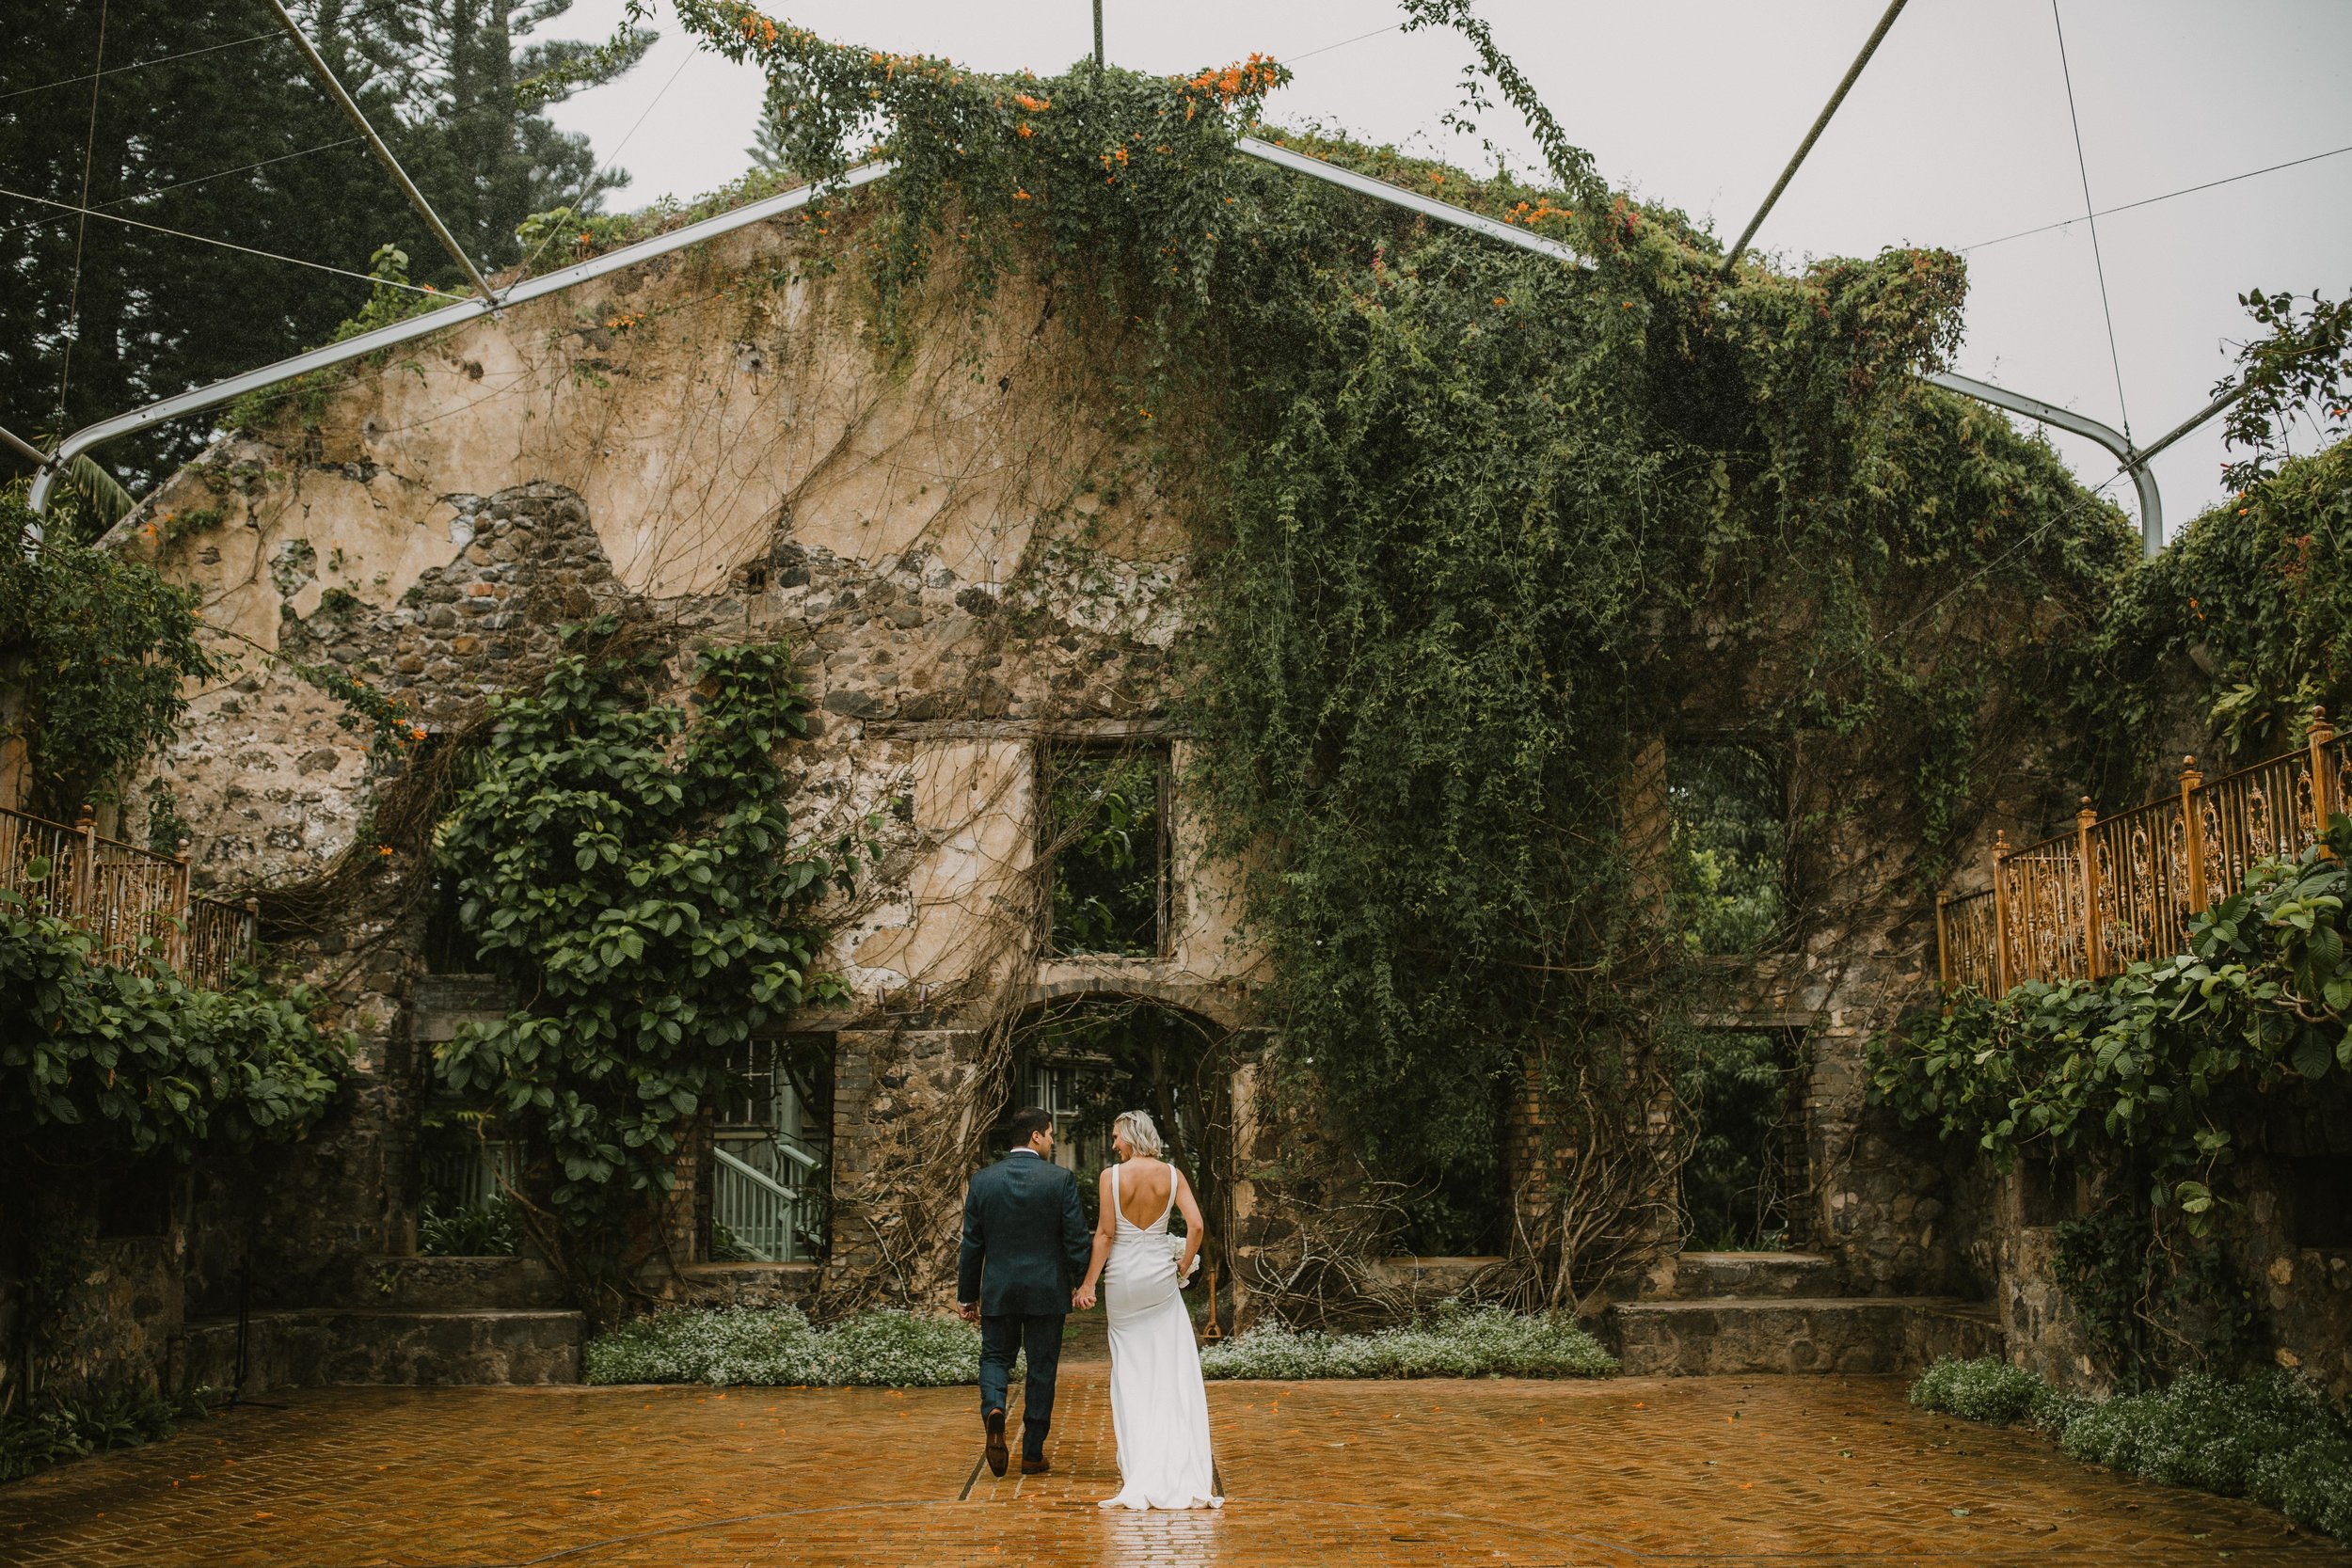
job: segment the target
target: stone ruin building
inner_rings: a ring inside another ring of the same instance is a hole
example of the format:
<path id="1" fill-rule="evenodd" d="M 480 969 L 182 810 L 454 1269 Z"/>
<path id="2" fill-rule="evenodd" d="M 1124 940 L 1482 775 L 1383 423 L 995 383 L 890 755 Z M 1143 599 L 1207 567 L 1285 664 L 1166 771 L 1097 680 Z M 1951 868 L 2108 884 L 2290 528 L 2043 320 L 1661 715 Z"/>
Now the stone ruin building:
<path id="1" fill-rule="evenodd" d="M 1265 1037 L 1233 870 L 1212 860 L 1186 795 L 1187 738 L 1169 720 L 1170 651 L 1186 615 L 1185 487 L 1197 478 L 1073 410 L 1109 375 L 1009 280 L 973 341 L 950 279 L 933 282 L 921 306 L 942 326 L 898 363 L 871 351 L 852 281 L 794 267 L 794 235 L 775 223 L 447 333 L 351 371 L 306 413 L 220 440 L 113 536 L 195 590 L 239 673 L 198 696 L 179 741 L 125 791 L 126 811 L 167 798 L 190 826 L 199 886 L 262 901 L 264 935 L 360 1037 L 353 1083 L 329 1121 L 240 1184 L 185 1178 L 103 1251 L 61 1370 L 126 1362 L 211 1384 L 558 1382 L 576 1378 L 583 1319 L 532 1258 L 420 1256 L 420 1216 L 490 1190 L 499 1155 L 431 1085 L 433 1047 L 515 1001 L 476 972 L 429 857 L 374 852 L 376 813 L 401 774 L 371 760 L 369 728 L 295 667 L 359 673 L 405 702 L 429 739 L 478 721 L 483 698 L 526 680 L 564 626 L 601 612 L 635 618 L 675 649 L 705 640 L 783 638 L 798 652 L 816 722 L 789 750 L 795 824 L 815 835 L 872 824 L 882 852 L 858 889 L 824 911 L 853 1005 L 811 1011 L 740 1064 L 749 1091 L 701 1127 L 672 1210 L 677 1300 L 944 1303 L 970 1119 L 1001 1103 L 1042 1103 L 1079 1126 L 1095 1061 L 1053 1024 L 1120 1008 L 1177 1040 L 1202 1104 L 1203 1180 L 1234 1313 L 1294 1233 L 1284 1194 L 1261 1189 L 1252 1065 Z M 1721 983 L 1693 1023 L 1759 1037 L 1787 1062 L 1789 1090 L 1772 1132 L 1781 1251 L 1698 1253 L 1669 1227 L 1644 1266 L 1590 1303 L 1630 1371 L 1899 1370 L 1941 1351 L 2001 1352 L 2063 1377 L 2081 1355 L 2046 1267 L 2056 1195 L 1984 1173 L 1866 1103 L 1865 1040 L 1933 995 L 1937 915 L 1899 822 L 1911 784 L 1856 742 L 1820 740 L 1773 761 L 1771 810 L 1829 824 L 1790 847 L 1791 936 L 1764 955 L 1709 960 Z M 1118 767 L 1143 780 L 1153 895 L 1089 938 L 1057 928 L 1047 833 L 1055 791 Z M 2253 1216 L 2273 1337 L 2340 1389 L 2352 1386 L 2352 1251 L 2321 1247 L 2283 1202 Z M 1663 832 L 1670 774 L 1685 751 L 1736 742 L 1758 670 L 1703 628 L 1661 640 L 1687 722 L 1652 741 L 1626 806 L 1634 834 Z M 2023 769 L 1979 836 L 2038 837 L 2059 809 Z M 1401 1292 L 1440 1293 L 1474 1275 L 1482 1259 L 1403 1257 L 1383 1265 Z"/>

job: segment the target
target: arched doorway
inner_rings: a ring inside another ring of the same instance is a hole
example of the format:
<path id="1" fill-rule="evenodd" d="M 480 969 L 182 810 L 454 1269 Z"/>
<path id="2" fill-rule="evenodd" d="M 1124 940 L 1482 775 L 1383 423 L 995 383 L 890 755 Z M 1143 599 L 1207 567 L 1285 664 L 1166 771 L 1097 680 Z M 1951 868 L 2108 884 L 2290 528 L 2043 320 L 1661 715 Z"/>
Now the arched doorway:
<path id="1" fill-rule="evenodd" d="M 1090 1222 L 1094 1219 L 1099 1174 L 1113 1158 L 1108 1135 L 1115 1117 L 1130 1108 L 1148 1111 L 1168 1145 L 1168 1157 L 1190 1180 L 1209 1227 L 1212 1247 L 1221 1260 L 1232 1237 L 1233 1078 L 1239 1042 L 1235 1029 L 1198 1010 L 1133 991 L 1087 990 L 1038 1000 L 1014 1024 L 1005 1114 L 1028 1106 L 1045 1110 L 1056 1118 L 1057 1160 L 1077 1175 Z"/>

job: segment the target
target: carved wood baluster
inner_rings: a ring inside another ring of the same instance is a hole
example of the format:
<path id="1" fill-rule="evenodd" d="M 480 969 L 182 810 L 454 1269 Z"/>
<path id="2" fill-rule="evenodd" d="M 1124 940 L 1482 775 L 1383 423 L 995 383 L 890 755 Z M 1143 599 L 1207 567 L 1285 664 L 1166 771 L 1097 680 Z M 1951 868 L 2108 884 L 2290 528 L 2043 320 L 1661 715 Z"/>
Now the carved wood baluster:
<path id="1" fill-rule="evenodd" d="M 2009 923 L 2006 909 L 2008 898 L 2004 874 L 2004 863 L 2008 854 L 2005 832 L 1997 830 L 1991 854 L 1993 895 L 1994 995 L 2004 995 L 2010 988 L 2007 937 Z"/>

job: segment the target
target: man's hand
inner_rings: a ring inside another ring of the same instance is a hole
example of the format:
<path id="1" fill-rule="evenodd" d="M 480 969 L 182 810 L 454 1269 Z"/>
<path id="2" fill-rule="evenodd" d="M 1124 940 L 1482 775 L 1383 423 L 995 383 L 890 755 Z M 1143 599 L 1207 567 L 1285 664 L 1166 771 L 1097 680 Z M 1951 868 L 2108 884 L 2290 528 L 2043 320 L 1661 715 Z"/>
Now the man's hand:
<path id="1" fill-rule="evenodd" d="M 1078 1310 L 1088 1310 L 1092 1308 L 1096 1302 L 1096 1292 L 1091 1286 L 1083 1286 L 1073 1291 L 1073 1307 Z"/>
<path id="2" fill-rule="evenodd" d="M 959 1303 L 957 1309 L 959 1315 L 964 1322 L 977 1323 L 980 1315 L 977 1305 L 974 1303 Z"/>

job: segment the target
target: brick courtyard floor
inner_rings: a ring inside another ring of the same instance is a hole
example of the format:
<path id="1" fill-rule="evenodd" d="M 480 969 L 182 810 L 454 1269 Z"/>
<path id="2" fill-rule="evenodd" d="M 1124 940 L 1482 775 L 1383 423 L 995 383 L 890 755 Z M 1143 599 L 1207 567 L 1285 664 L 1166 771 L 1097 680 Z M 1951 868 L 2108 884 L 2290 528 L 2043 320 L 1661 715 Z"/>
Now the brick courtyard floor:
<path id="1" fill-rule="evenodd" d="M 485 1568 L 494 1565 L 938 1564 L 1019 1560 L 1051 1564 L 2352 1564 L 2352 1556 L 2249 1504 L 2124 1481 L 2062 1459 L 2041 1439 L 1914 1412 L 1896 1379 L 1720 1379 L 1211 1385 L 1213 1418 L 1229 1505 L 1218 1514 L 1105 1514 L 1092 1504 L 1116 1487 L 1104 1368 L 1066 1368 L 1050 1477 L 975 1480 L 978 1428 L 971 1390 L 327 1389 L 284 1396 L 282 1409 L 241 1408 L 149 1448 L 86 1460 L 0 1489 L 0 1563 Z"/>

